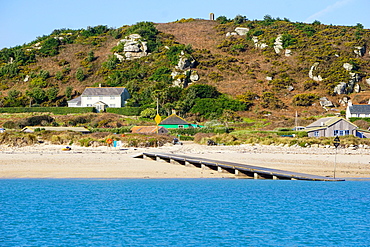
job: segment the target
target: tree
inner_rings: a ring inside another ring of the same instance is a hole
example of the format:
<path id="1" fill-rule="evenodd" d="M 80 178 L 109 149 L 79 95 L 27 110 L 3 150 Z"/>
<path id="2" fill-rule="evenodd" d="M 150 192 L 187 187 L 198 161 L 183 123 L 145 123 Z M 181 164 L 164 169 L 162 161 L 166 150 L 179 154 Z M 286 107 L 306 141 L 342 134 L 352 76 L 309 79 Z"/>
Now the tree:
<path id="1" fill-rule="evenodd" d="M 241 24 L 247 20 L 246 16 L 238 15 L 236 16 L 235 16 L 234 20 L 233 20 L 236 25 L 237 25 Z"/>
<path id="2" fill-rule="evenodd" d="M 148 108 L 144 110 L 143 110 L 140 114 L 141 117 L 145 118 L 154 119 L 154 116 L 155 118 L 157 111 L 156 113 L 156 109 L 152 108 Z"/>
<path id="3" fill-rule="evenodd" d="M 51 101 L 55 100 L 59 92 L 59 88 L 55 87 L 50 87 L 52 88 L 48 88 L 46 91 L 46 95 L 49 101 Z"/>
<path id="4" fill-rule="evenodd" d="M 72 95 L 73 87 L 71 86 L 67 86 L 65 92 L 65 93 L 67 100 L 70 100 Z"/>
<path id="5" fill-rule="evenodd" d="M 95 56 L 93 51 L 90 51 L 88 54 L 87 58 L 85 59 L 89 62 L 93 62 L 95 60 Z"/>
<path id="6" fill-rule="evenodd" d="M 76 75 L 76 79 L 80 81 L 80 82 L 84 80 L 86 77 L 82 68 L 78 68 L 75 75 Z"/>
<path id="7" fill-rule="evenodd" d="M 38 104 L 42 103 L 47 97 L 45 92 L 42 88 L 38 87 L 36 87 L 30 90 L 31 91 L 26 91 L 26 95 L 32 99 Z"/>
<path id="8" fill-rule="evenodd" d="M 230 21 L 227 17 L 223 16 L 220 16 L 216 18 L 216 21 L 220 23 L 221 24 L 225 24 L 229 22 Z"/>
<path id="9" fill-rule="evenodd" d="M 15 89 L 12 89 L 8 91 L 8 95 L 7 98 L 10 99 L 15 99 L 21 96 L 22 93 L 19 91 Z"/>

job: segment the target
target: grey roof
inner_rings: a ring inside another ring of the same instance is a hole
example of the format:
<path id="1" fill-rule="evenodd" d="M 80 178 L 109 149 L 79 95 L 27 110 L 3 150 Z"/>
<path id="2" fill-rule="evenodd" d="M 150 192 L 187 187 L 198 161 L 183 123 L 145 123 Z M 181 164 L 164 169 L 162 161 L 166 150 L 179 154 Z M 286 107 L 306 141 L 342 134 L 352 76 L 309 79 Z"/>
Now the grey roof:
<path id="1" fill-rule="evenodd" d="M 327 122 L 333 119 L 333 117 L 325 117 L 327 118 L 323 118 L 319 119 L 312 123 L 306 126 L 306 128 L 321 127 L 327 125 Z"/>
<path id="2" fill-rule="evenodd" d="M 87 87 L 84 91 L 81 96 L 116 96 L 120 95 L 124 92 L 125 88 L 123 87 Z"/>
<path id="3" fill-rule="evenodd" d="M 159 125 L 189 125 L 189 123 L 185 121 L 185 120 L 178 116 L 174 114 L 172 114 L 161 122 L 160 123 Z"/>
<path id="4" fill-rule="evenodd" d="M 341 117 L 325 117 L 327 118 L 322 118 L 314 122 L 307 126 L 306 127 L 305 131 L 307 131 L 309 132 L 313 130 L 317 130 L 321 129 L 326 128 L 335 124 L 340 121 L 344 121 L 352 125 L 357 128 L 357 126 L 356 125 Z"/>
<path id="5" fill-rule="evenodd" d="M 349 106 L 349 110 L 351 114 L 370 114 L 370 106 L 369 104 L 367 105 L 355 105 Z"/>
<path id="6" fill-rule="evenodd" d="M 66 102 L 71 103 L 81 103 L 81 96 L 79 96 L 75 98 L 68 101 Z"/>

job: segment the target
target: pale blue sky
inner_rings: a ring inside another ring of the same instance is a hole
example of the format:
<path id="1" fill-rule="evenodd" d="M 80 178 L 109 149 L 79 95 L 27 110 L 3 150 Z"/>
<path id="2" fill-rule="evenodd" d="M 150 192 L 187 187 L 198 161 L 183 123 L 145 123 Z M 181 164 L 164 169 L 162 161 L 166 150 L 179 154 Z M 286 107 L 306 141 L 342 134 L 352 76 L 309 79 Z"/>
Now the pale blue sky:
<path id="1" fill-rule="evenodd" d="M 208 19 L 211 12 L 215 14 L 215 17 L 222 16 L 233 18 L 239 14 L 245 16 L 251 20 L 257 19 L 261 20 L 267 13 L 273 17 L 287 18 L 293 21 L 313 23 L 314 19 L 326 24 L 353 26 L 360 22 L 366 28 L 370 28 L 370 0 L 252 0 L 189 0 L 185 1 L 163 0 L 143 0 L 137 1 L 129 0 L 107 0 L 103 1 L 91 0 L 0 0 L 0 49 L 7 47 L 12 47 L 33 41 L 39 36 L 48 35 L 54 30 L 63 28 L 80 29 L 88 26 L 105 25 L 116 28 L 125 25 L 131 25 L 141 21 L 151 21 L 157 23 L 163 23 L 175 21 L 182 18 L 195 18 Z"/>

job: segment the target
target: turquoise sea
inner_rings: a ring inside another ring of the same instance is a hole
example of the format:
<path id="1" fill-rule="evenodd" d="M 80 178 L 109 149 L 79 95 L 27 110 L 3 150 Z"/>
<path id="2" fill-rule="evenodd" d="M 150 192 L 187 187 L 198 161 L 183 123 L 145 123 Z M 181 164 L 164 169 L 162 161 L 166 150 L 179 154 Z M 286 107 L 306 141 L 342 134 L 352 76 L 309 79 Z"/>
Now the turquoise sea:
<path id="1" fill-rule="evenodd" d="M 122 179 L 116 180 L 80 179 L 2 179 L 0 183 L 0 246 L 370 246 L 370 181 L 320 182 L 298 181 L 223 179 Z"/>

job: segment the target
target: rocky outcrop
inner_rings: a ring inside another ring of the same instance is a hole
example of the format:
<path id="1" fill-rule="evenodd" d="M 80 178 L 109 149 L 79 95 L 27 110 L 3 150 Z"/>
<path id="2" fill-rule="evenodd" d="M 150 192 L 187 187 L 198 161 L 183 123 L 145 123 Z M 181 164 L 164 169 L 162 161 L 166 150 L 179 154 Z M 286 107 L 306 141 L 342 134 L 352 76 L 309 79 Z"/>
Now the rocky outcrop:
<path id="1" fill-rule="evenodd" d="M 260 49 L 264 49 L 269 46 L 265 43 L 261 42 L 260 43 L 257 36 L 253 36 L 252 39 L 252 40 L 254 43 L 255 47 Z"/>
<path id="2" fill-rule="evenodd" d="M 349 71 L 349 74 L 350 78 L 348 82 L 340 82 L 334 89 L 334 93 L 339 94 L 347 94 L 355 92 L 357 93 L 361 91 L 361 88 L 359 84 L 357 83 L 361 80 L 361 76 L 357 73 L 351 72 L 353 68 L 353 65 L 349 63 L 345 63 L 344 62 L 343 67 L 346 71 Z"/>
<path id="3" fill-rule="evenodd" d="M 186 54 L 182 51 L 179 57 L 179 61 L 176 67 L 175 68 L 179 70 L 184 70 L 188 69 L 193 68 L 195 67 L 195 63 L 196 61 L 192 58 L 184 55 Z"/>
<path id="4" fill-rule="evenodd" d="M 325 97 L 321 97 L 319 101 L 321 106 L 324 108 L 329 107 L 334 107 L 334 104 L 329 100 Z"/>
<path id="5" fill-rule="evenodd" d="M 359 84 L 356 84 L 360 81 L 361 77 L 356 73 L 349 73 L 350 77 L 349 81 L 347 82 L 339 82 L 339 83 L 334 89 L 334 93 L 339 94 L 349 94 L 355 92 L 357 93 L 360 92 L 361 88 Z"/>
<path id="6" fill-rule="evenodd" d="M 278 35 L 278 36 L 275 40 L 274 45 L 274 49 L 277 54 L 279 54 L 283 48 L 282 35 Z"/>
<path id="7" fill-rule="evenodd" d="M 235 32 L 239 35 L 246 35 L 248 33 L 250 29 L 249 28 L 241 27 L 237 27 L 236 29 L 235 27 Z"/>
<path id="8" fill-rule="evenodd" d="M 349 63 L 344 63 L 343 66 L 343 68 L 347 70 L 347 71 L 351 71 L 353 69 L 353 65 Z"/>
<path id="9" fill-rule="evenodd" d="M 339 103 L 343 106 L 346 106 L 348 104 L 349 100 L 349 98 L 345 96 L 346 97 L 344 97 L 341 99 L 339 99 Z"/>
<path id="10" fill-rule="evenodd" d="M 228 37 L 234 35 L 242 35 L 240 36 L 246 35 L 249 31 L 251 29 L 243 27 L 238 27 L 232 32 L 228 32 L 226 33 L 226 37 Z"/>
<path id="11" fill-rule="evenodd" d="M 357 46 L 355 47 L 354 48 L 354 53 L 358 56 L 356 57 L 360 57 L 364 56 L 365 52 L 366 54 L 366 50 L 365 46 Z"/>
<path id="12" fill-rule="evenodd" d="M 290 57 L 292 55 L 292 51 L 290 49 L 286 49 L 285 51 L 285 55 L 286 57 Z"/>
<path id="13" fill-rule="evenodd" d="M 269 76 L 268 75 L 265 79 L 268 81 L 274 80 L 273 79 L 273 77 Z"/>
<path id="14" fill-rule="evenodd" d="M 334 90 L 334 94 L 335 93 L 339 95 L 342 94 L 346 94 L 347 92 L 347 83 L 343 82 L 339 82 L 339 84 L 335 86 Z"/>
<path id="15" fill-rule="evenodd" d="M 182 51 L 179 57 L 179 61 L 177 65 L 176 64 L 175 69 L 171 74 L 171 76 L 173 80 L 173 86 L 176 86 L 184 88 L 188 86 L 189 84 L 199 80 L 199 76 L 197 72 L 197 71 L 190 69 L 195 67 L 196 63 L 196 62 L 192 57 L 188 56 L 187 57 L 183 51 Z"/>
<path id="16" fill-rule="evenodd" d="M 310 78 L 315 81 L 321 81 L 324 79 L 321 76 L 316 73 L 315 73 L 318 68 L 319 64 L 318 62 L 317 62 L 313 64 L 310 69 L 309 74 L 309 78 Z"/>
<path id="17" fill-rule="evenodd" d="M 198 71 L 192 70 L 182 71 L 176 70 L 171 73 L 171 76 L 173 79 L 172 85 L 175 86 L 181 87 L 182 88 L 186 88 L 190 84 L 194 82 L 199 80 L 200 77 L 199 76 L 197 72 Z"/>
<path id="18" fill-rule="evenodd" d="M 114 53 L 115 56 L 121 61 L 126 60 L 130 60 L 140 58 L 148 55 L 147 43 L 141 40 L 143 38 L 138 34 L 132 34 L 117 42 L 117 46 L 123 45 L 123 51 L 118 53 Z"/>

